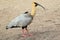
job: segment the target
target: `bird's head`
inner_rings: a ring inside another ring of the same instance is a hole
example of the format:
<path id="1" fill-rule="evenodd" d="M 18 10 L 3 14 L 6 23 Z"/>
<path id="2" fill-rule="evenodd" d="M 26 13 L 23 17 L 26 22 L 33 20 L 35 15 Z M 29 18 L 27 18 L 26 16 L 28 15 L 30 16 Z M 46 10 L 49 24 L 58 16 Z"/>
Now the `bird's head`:
<path id="1" fill-rule="evenodd" d="M 40 6 L 45 10 L 45 6 L 44 8 L 42 5 L 35 2 L 34 1 L 35 7 Z"/>

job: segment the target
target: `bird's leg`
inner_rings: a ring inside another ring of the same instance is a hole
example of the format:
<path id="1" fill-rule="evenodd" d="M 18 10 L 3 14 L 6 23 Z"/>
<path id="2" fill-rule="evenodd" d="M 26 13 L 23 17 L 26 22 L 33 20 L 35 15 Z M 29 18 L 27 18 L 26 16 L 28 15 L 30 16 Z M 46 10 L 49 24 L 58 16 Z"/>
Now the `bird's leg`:
<path id="1" fill-rule="evenodd" d="M 27 26 L 23 26 L 25 27 L 22 27 L 22 36 L 26 36 L 27 34 Z"/>
<path id="2" fill-rule="evenodd" d="M 30 34 L 28 29 L 27 28 L 26 26 L 25 31 L 28 36 L 32 36 L 32 34 Z"/>
<path id="3" fill-rule="evenodd" d="M 28 35 L 29 36 L 33 35 L 31 34 L 30 34 L 27 28 L 27 26 L 23 26 L 25 27 L 22 27 L 22 36 L 24 36 L 24 37 Z"/>
<path id="4" fill-rule="evenodd" d="M 22 36 L 25 37 L 26 36 L 25 31 L 25 29 L 22 29 Z"/>
<path id="5" fill-rule="evenodd" d="M 25 37 L 26 36 L 25 29 L 22 29 L 22 36 Z"/>
<path id="6" fill-rule="evenodd" d="M 25 28 L 26 35 L 27 34 L 29 33 L 27 28 Z"/>

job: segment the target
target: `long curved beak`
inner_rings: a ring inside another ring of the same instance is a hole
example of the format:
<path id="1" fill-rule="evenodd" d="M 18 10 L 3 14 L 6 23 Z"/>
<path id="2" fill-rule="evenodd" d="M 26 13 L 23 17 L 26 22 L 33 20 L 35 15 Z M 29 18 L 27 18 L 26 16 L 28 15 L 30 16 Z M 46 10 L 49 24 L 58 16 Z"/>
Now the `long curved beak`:
<path id="1" fill-rule="evenodd" d="M 40 6 L 45 10 L 45 6 L 44 8 L 42 5 L 35 2 L 33 3 L 35 3 L 35 7 Z"/>

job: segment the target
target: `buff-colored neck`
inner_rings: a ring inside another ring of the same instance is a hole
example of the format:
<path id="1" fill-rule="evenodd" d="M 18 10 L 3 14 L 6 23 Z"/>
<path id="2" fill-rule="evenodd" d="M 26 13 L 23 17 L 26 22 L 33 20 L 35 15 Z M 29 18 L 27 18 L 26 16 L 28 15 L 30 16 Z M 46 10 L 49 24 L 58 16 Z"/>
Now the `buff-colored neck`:
<path id="1" fill-rule="evenodd" d="M 32 4 L 32 8 L 31 15 L 34 16 L 36 12 L 36 8 L 34 2 Z"/>

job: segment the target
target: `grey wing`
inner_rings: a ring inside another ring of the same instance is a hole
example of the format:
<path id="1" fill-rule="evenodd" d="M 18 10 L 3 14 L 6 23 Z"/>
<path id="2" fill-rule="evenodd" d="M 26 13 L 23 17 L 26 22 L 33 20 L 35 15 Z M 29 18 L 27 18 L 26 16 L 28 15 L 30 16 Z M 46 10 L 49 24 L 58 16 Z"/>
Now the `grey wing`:
<path id="1" fill-rule="evenodd" d="M 16 26 L 17 24 L 18 23 L 14 20 L 13 20 L 6 26 L 9 28 L 13 27 L 11 26 Z"/>
<path id="2" fill-rule="evenodd" d="M 30 17 L 28 18 L 22 18 L 17 25 L 20 26 L 24 26 L 28 25 L 32 22 L 32 18 Z"/>
<path id="3" fill-rule="evenodd" d="M 20 20 L 19 18 L 21 17 L 19 16 L 15 18 L 8 23 L 7 28 L 11 28 L 13 26 L 17 26 L 17 25 Z"/>
<path id="4" fill-rule="evenodd" d="M 29 25 L 32 21 L 32 17 L 25 14 L 24 14 L 20 16 L 19 16 L 14 19 L 7 25 L 9 29 L 10 28 L 13 26 L 24 26 Z"/>

